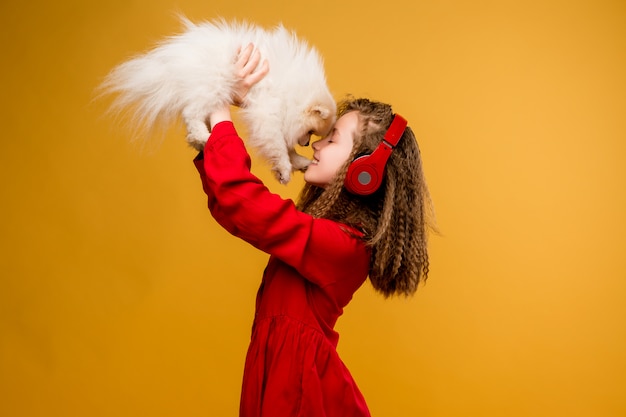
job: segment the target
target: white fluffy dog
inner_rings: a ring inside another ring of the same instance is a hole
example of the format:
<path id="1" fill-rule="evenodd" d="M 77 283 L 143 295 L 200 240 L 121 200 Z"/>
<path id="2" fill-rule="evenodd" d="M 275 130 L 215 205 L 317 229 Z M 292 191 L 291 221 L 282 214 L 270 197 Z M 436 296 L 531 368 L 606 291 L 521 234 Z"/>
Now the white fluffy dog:
<path id="1" fill-rule="evenodd" d="M 248 144 L 254 148 L 260 156 L 269 161 L 278 180 L 283 183 L 290 181 L 292 170 L 305 170 L 310 161 L 295 152 L 295 144 L 307 145 L 312 134 L 324 136 L 335 121 L 336 104 L 327 86 L 322 60 L 318 52 L 281 25 L 270 31 L 248 23 L 231 23 L 221 20 L 195 24 L 185 18 L 181 18 L 186 29 L 183 33 L 167 38 L 150 51 L 129 60 L 114 68 L 101 85 L 103 92 L 117 95 L 111 107 L 118 112 L 130 111 L 130 123 L 136 129 L 150 129 L 163 122 L 166 126 L 181 116 L 186 126 L 188 144 L 201 151 L 209 136 L 206 123 L 212 111 L 232 101 L 236 58 L 240 49 L 252 42 L 269 64 L 269 73 L 248 92 L 245 107 L 239 112 L 248 130 Z"/>

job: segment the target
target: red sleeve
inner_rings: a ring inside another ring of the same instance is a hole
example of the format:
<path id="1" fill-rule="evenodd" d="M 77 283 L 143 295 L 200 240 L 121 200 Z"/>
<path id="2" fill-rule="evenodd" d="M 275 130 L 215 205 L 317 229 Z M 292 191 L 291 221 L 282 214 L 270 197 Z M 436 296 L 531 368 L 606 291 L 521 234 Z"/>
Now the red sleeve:
<path id="1" fill-rule="evenodd" d="M 330 284 L 346 278 L 346 274 L 366 276 L 369 266 L 369 253 L 363 241 L 346 232 L 344 226 L 326 219 L 316 219 L 298 210 L 293 202 L 270 192 L 259 179 L 250 172 L 251 161 L 242 141 L 238 136 L 232 122 L 222 122 L 215 126 L 205 147 L 204 157 L 200 156 L 194 161 L 202 180 L 204 190 L 208 197 L 208 207 L 216 221 L 232 234 L 248 242 L 257 248 L 278 258 L 295 268 L 306 278 L 321 286 Z"/>

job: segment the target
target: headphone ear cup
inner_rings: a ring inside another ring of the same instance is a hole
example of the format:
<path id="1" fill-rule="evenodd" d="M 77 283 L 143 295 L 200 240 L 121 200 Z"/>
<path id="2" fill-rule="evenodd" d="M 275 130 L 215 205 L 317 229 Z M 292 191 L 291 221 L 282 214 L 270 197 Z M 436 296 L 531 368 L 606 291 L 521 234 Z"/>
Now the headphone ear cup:
<path id="1" fill-rule="evenodd" d="M 406 119 L 399 115 L 395 115 L 389 128 L 385 134 L 384 138 L 374 151 L 369 155 L 362 156 L 354 160 L 349 166 L 344 183 L 345 188 L 351 193 L 361 195 L 368 195 L 373 193 L 381 186 L 384 176 L 385 170 L 385 166 L 392 152 L 404 133 L 407 123 Z"/>
<path id="2" fill-rule="evenodd" d="M 349 192 L 360 195 L 369 195 L 376 191 L 380 186 L 382 182 L 384 171 L 384 162 L 380 167 L 375 158 L 374 160 L 370 155 L 365 155 L 354 160 L 349 167 L 346 176 L 344 185 Z"/>

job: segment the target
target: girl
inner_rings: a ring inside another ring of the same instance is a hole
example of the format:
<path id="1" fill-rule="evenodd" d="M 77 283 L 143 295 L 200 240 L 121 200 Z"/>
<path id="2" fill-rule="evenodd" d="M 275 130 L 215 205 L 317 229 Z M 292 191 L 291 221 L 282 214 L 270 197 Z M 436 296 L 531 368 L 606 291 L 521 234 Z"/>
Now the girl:
<path id="1" fill-rule="evenodd" d="M 361 417 L 370 415 L 362 394 L 337 353 L 338 334 L 332 328 L 355 292 L 369 276 L 374 288 L 385 296 L 414 293 L 428 273 L 427 233 L 431 204 L 423 174 L 418 147 L 411 128 L 404 129 L 386 164 L 384 180 L 379 189 L 369 195 L 353 194 L 346 189 L 344 181 L 351 162 L 359 156 L 370 153 L 379 146 L 394 118 L 390 105 L 357 98 L 340 104 L 337 123 L 327 136 L 313 144 L 313 160 L 303 176 L 306 182 L 298 206 L 270 192 L 250 171 L 250 158 L 232 123 L 229 106 L 212 114 L 209 121 L 211 134 L 203 152 L 195 160 L 212 215 L 228 231 L 271 255 L 258 294 L 251 340 L 245 364 L 240 409 L 241 417 Z M 240 55 L 236 65 L 239 82 L 234 104 L 245 105 L 245 94 L 269 70 L 266 63 L 259 65 L 260 58 L 250 45 Z"/>

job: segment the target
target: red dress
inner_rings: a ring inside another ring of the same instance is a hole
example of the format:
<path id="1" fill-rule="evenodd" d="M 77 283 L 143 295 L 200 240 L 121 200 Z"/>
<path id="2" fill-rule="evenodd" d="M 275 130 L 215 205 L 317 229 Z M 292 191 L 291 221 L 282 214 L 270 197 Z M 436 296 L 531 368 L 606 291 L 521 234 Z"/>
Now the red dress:
<path id="1" fill-rule="evenodd" d="M 316 219 L 297 210 L 293 202 L 270 192 L 259 179 L 250 173 L 250 158 L 232 123 L 223 121 L 215 126 L 204 150 L 204 158 L 200 155 L 194 162 L 200 174 L 210 210 L 217 222 L 230 232 L 271 255 L 258 292 L 251 340 L 246 359 L 241 396 L 240 417 L 357 417 L 370 416 L 364 399 L 349 372 L 337 354 L 338 333 L 334 331 L 334 325 L 355 292 L 364 282 L 368 274 L 370 253 L 363 241 L 349 233 L 347 226 L 325 219 Z"/>

